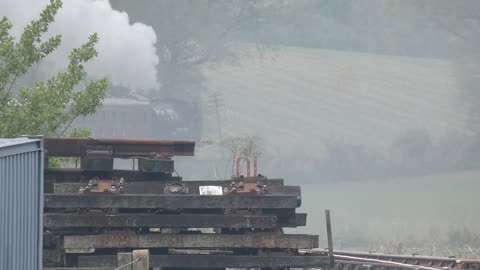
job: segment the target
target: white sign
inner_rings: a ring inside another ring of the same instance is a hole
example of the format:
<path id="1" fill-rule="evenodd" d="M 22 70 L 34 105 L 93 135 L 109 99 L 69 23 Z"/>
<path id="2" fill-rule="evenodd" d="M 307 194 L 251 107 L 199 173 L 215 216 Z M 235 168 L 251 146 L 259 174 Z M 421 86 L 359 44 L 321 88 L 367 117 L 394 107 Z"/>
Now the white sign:
<path id="1" fill-rule="evenodd" d="M 199 186 L 199 191 L 200 195 L 223 195 L 223 190 L 222 186 Z"/>

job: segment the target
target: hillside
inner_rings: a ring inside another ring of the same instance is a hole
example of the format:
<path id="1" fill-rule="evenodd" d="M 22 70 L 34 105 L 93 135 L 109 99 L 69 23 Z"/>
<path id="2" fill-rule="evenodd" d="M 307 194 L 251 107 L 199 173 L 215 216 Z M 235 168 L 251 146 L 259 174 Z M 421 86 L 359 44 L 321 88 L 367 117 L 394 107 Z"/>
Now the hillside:
<path id="1" fill-rule="evenodd" d="M 206 70 L 205 73 L 209 81 L 208 85 L 211 92 L 222 92 L 225 105 L 222 112 L 223 131 L 227 136 L 246 135 L 255 135 L 264 139 L 265 151 L 272 154 L 281 153 L 286 155 L 296 152 L 312 153 L 321 152 L 324 142 L 335 141 L 365 144 L 379 150 L 386 149 L 395 138 L 412 128 L 426 128 L 436 140 L 452 133 L 464 133 L 465 115 L 462 111 L 452 67 L 449 62 L 443 60 L 411 58 L 314 49 L 282 48 L 267 55 L 263 60 L 243 59 L 240 66 L 224 66 Z M 212 131 L 211 136 L 217 134 Z"/>
<path id="2" fill-rule="evenodd" d="M 322 209 L 332 209 L 333 220 L 335 231 L 336 243 L 343 244 L 345 249 L 359 244 L 363 248 L 378 248 L 378 244 L 385 244 L 391 241 L 404 241 L 405 248 L 419 242 L 421 246 L 431 246 L 436 243 L 440 253 L 443 241 L 448 241 L 448 234 L 460 229 L 475 232 L 480 230 L 478 213 L 480 208 L 476 200 L 476 191 L 480 186 L 479 180 L 480 176 L 480 171 L 466 171 L 462 172 L 416 177 L 399 178 L 386 181 L 375 181 L 302 185 L 302 210 L 309 214 L 306 228 L 291 229 L 298 233 L 317 233 L 324 236 L 325 222 Z M 321 243 L 326 243 L 324 238 Z"/>

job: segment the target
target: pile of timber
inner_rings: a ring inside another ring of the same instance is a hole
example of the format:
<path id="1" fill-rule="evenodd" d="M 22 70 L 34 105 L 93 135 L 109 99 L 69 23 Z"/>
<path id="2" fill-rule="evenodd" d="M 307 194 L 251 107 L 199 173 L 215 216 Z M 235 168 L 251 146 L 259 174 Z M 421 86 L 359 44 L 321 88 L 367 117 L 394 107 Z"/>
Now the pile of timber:
<path id="1" fill-rule="evenodd" d="M 284 179 L 271 179 L 258 175 L 248 177 L 238 176 L 228 180 L 212 180 L 182 181 L 181 177 L 171 175 L 174 171 L 172 155 L 193 156 L 194 143 L 187 141 L 97 139 L 86 138 L 74 139 L 56 139 L 50 138 L 45 140 L 46 164 L 51 157 L 74 157 L 80 165 L 79 169 L 45 168 L 44 225 L 44 255 L 43 262 L 45 268 L 65 268 L 113 269 L 119 266 L 122 256 L 143 249 L 149 250 L 149 267 L 167 269 L 211 269 L 244 268 L 276 269 L 326 267 L 331 263 L 328 254 L 303 254 L 298 250 L 318 248 L 318 235 L 284 234 L 283 228 L 293 228 L 306 225 L 306 213 L 295 213 L 301 202 L 300 187 L 285 185 Z M 113 161 L 117 158 L 136 159 L 137 170 L 114 170 Z M 115 186 L 100 184 L 114 179 Z"/>

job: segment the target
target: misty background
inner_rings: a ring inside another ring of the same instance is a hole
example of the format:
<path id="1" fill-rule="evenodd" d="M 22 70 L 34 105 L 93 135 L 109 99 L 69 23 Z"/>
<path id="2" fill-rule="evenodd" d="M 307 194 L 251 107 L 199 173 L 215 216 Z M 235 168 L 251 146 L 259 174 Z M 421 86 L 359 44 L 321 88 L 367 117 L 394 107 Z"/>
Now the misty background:
<path id="1" fill-rule="evenodd" d="M 110 96 L 96 115 L 77 121 L 74 126 L 92 128 L 94 137 L 111 137 L 193 139 L 197 141 L 196 158 L 176 158 L 178 173 L 186 179 L 226 179 L 231 178 L 233 158 L 244 151 L 259 156 L 259 172 L 271 178 L 285 178 L 288 184 L 302 184 L 304 210 L 308 212 L 308 226 L 300 231 L 320 234 L 324 238 L 323 208 L 333 210 L 335 242 L 339 248 L 388 251 L 399 245 L 437 255 L 456 255 L 468 246 L 475 252 L 480 248 L 478 192 L 480 172 L 480 95 L 477 88 L 480 81 L 480 2 L 475 0 L 456 1 L 436 0 L 265 0 L 261 1 L 163 0 L 127 1 L 74 0 L 65 2 L 50 32 L 63 35 L 62 48 L 44 60 L 25 78 L 31 82 L 42 79 L 65 67 L 68 52 L 96 31 L 99 36 L 99 56 L 86 67 L 92 76 L 107 77 L 111 84 Z M 16 34 L 43 9 L 47 1 L 4 1 L 0 2 L 0 15 L 12 20 Z M 448 246 L 451 250 L 439 250 L 438 246 Z"/>

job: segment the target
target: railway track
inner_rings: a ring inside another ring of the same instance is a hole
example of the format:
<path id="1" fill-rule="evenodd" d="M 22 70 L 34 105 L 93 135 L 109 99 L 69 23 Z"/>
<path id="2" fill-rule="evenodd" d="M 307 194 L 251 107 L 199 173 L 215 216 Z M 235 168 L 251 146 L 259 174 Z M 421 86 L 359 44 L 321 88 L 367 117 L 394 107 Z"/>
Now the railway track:
<path id="1" fill-rule="evenodd" d="M 459 259 L 451 257 L 441 257 L 414 255 L 397 255 L 378 253 L 359 252 L 339 251 L 334 251 L 335 263 L 334 269 L 339 270 L 358 270 L 362 269 L 377 270 L 397 270 L 401 269 L 426 270 L 451 269 L 465 269 L 480 270 L 480 259 Z M 307 254 L 325 254 L 326 250 L 316 249 L 307 251 L 303 251 Z"/>

